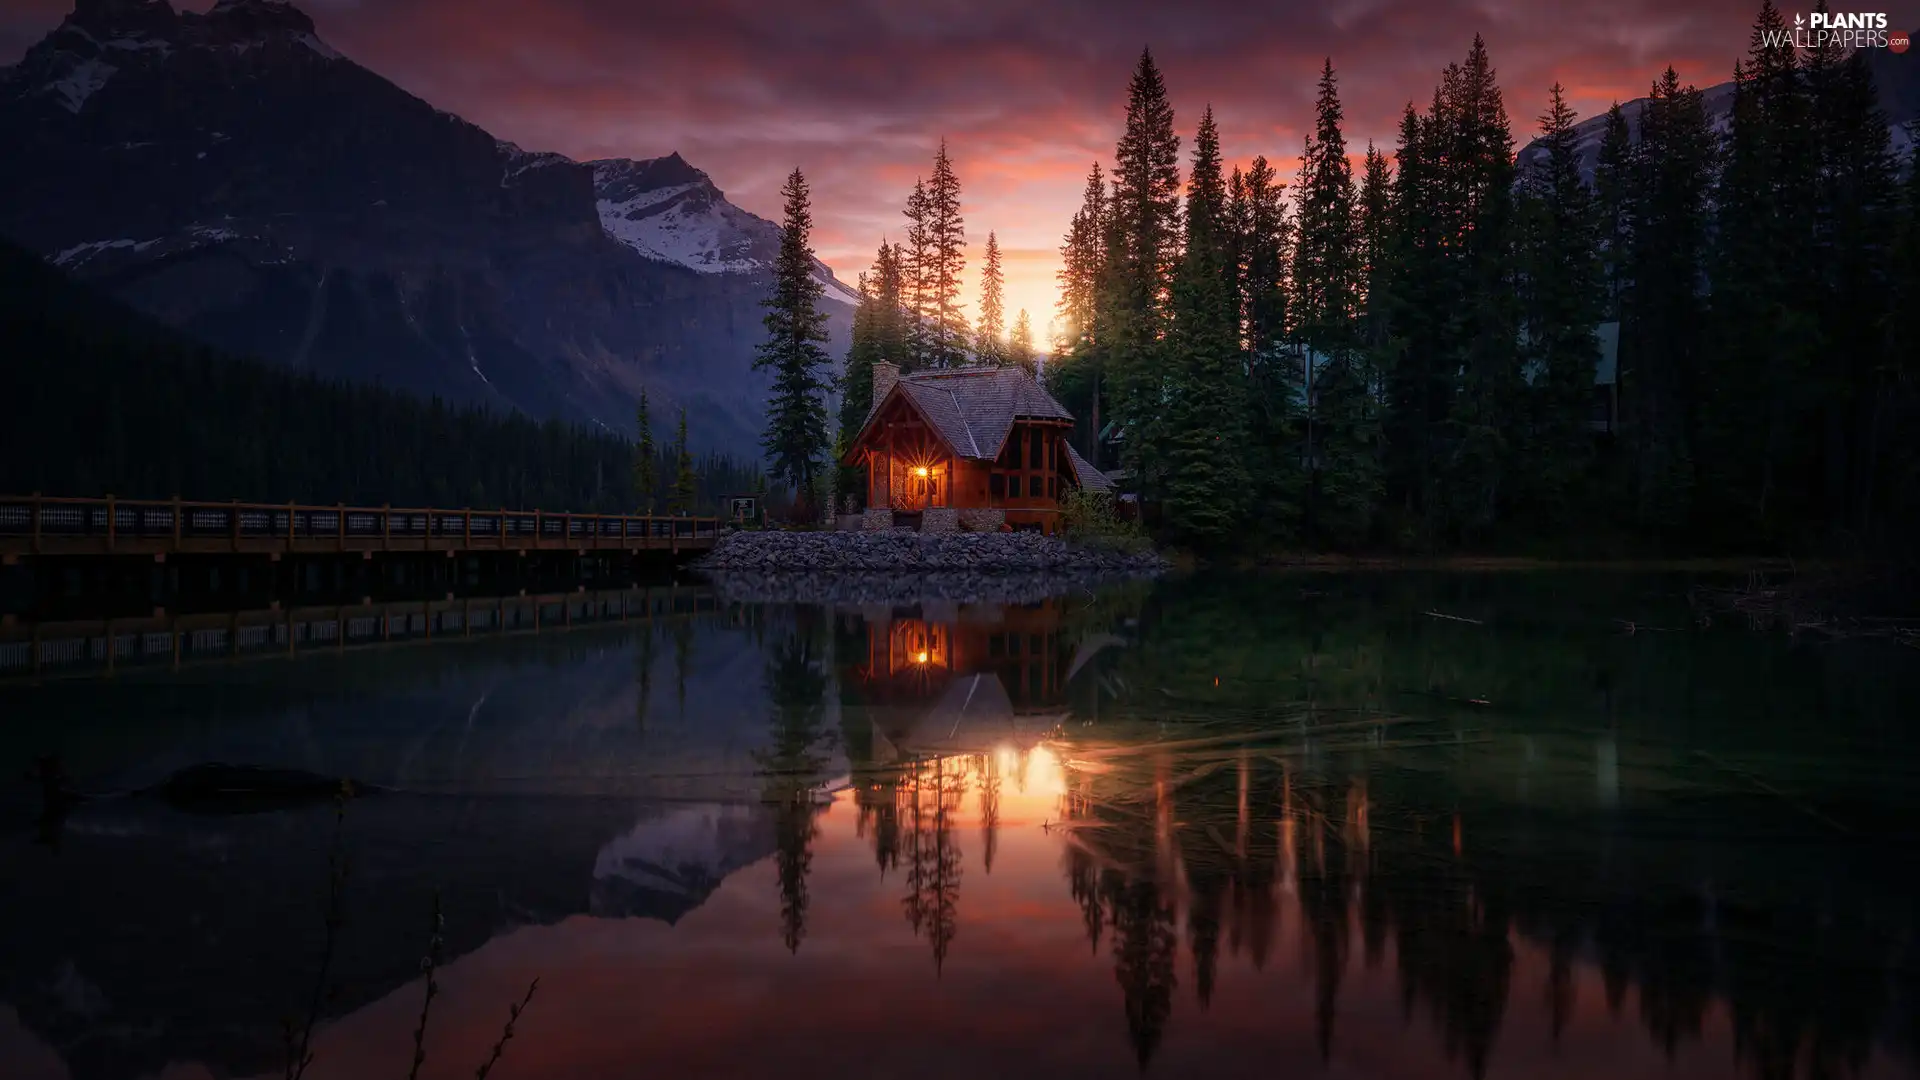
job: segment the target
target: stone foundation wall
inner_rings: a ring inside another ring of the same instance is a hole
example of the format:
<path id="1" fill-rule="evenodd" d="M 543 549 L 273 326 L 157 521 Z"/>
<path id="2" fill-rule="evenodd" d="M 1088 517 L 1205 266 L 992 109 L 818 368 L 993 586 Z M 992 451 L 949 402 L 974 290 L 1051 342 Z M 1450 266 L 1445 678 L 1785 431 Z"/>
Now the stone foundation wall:
<path id="1" fill-rule="evenodd" d="M 869 506 L 863 514 L 863 531 L 890 532 L 893 527 L 893 511 L 890 506 L 883 506 L 873 507 Z"/>
<path id="2" fill-rule="evenodd" d="M 1005 524 L 1006 518 L 1005 510 L 998 508 L 972 508 L 959 511 L 959 524 L 962 529 L 971 532 L 997 532 Z"/>
<path id="3" fill-rule="evenodd" d="M 920 532 L 927 534 L 955 533 L 960 531 L 960 512 L 952 508 L 929 507 L 923 512 Z"/>

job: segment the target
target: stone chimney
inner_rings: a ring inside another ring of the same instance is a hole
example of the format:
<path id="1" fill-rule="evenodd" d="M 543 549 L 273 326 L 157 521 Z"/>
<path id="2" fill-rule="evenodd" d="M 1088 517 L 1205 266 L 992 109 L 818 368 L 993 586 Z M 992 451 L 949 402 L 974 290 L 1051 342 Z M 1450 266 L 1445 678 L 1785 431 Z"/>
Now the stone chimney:
<path id="1" fill-rule="evenodd" d="M 872 401 L 874 406 L 878 406 L 897 383 L 900 377 L 900 368 L 894 363 L 884 360 L 876 360 L 872 366 Z"/>

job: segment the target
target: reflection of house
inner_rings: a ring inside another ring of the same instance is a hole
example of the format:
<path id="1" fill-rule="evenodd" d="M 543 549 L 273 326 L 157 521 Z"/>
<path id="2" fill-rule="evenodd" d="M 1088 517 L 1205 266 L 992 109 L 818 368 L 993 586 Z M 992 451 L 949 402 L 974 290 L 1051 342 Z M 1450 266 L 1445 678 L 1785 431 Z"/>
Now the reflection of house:
<path id="1" fill-rule="evenodd" d="M 946 532 L 958 527 L 997 528 L 1001 525 L 1055 531 L 1061 497 L 1074 488 L 1109 490 L 1110 482 L 1070 446 L 1073 417 L 1022 368 L 979 367 L 903 373 L 885 361 L 874 364 L 872 410 L 842 461 L 867 470 L 870 527 L 890 528 L 896 514 L 923 515 L 923 529 Z"/>
<path id="2" fill-rule="evenodd" d="M 1059 602 L 1051 599 L 1034 605 L 1005 607 L 985 616 L 973 611 L 950 623 L 904 616 L 867 624 L 866 656 L 850 672 L 849 687 L 857 704 L 868 708 L 878 733 L 897 750 L 909 754 L 977 752 L 1003 745 L 1029 745 L 1054 727 L 1065 715 L 1065 682 L 1074 654 L 1061 637 Z"/>

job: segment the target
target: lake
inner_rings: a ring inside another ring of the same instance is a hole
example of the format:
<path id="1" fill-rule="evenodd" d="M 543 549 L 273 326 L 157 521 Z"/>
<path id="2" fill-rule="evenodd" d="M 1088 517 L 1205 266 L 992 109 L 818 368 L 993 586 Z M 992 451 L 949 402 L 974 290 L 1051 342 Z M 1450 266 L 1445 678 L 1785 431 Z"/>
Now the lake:
<path id="1" fill-rule="evenodd" d="M 526 633 L 513 618 L 361 627 L 351 607 L 226 636 L 81 635 L 47 653 L 75 661 L 0 683 L 0 1076 L 86 1080 L 287 1076 L 290 1041 L 312 1080 L 407 1075 L 431 979 L 423 1077 L 471 1076 L 500 1044 L 493 1077 L 739 1076 L 1772 1078 L 1920 1076 L 1916 856 L 1920 851 L 1920 650 L 1886 638 L 1796 638 L 1694 613 L 1686 575 L 1380 573 L 1195 576 L 1008 604 L 837 607 L 722 603 L 689 584 L 670 603 L 559 604 Z M 302 771 L 315 784 L 238 796 L 175 780 L 211 763 Z"/>

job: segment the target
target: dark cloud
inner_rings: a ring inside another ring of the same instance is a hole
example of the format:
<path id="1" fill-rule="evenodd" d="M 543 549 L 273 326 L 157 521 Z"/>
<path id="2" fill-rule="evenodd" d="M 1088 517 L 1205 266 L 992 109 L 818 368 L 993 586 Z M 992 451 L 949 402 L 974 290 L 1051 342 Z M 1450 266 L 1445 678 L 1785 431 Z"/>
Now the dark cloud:
<path id="1" fill-rule="evenodd" d="M 1701 86 L 1724 80 L 1743 48 L 1755 0 L 1640 0 L 1575 6 L 1524 0 L 1354 0 L 1347 2 L 1212 0 L 862 0 L 852 3 L 727 0 L 308 0 L 306 6 L 329 42 L 410 91 L 531 149 L 552 149 L 580 158 L 683 153 L 747 209 L 775 217 L 781 178 L 797 163 L 814 183 L 819 251 L 850 279 L 884 235 L 900 233 L 899 206 L 944 136 L 965 182 L 969 237 L 998 230 L 1003 247 L 1050 253 L 1076 204 L 1090 162 L 1109 158 L 1122 118 L 1126 80 L 1142 46 L 1151 46 L 1164 71 L 1185 136 L 1205 103 L 1214 105 L 1229 157 L 1243 161 L 1262 153 L 1292 168 L 1322 59 L 1331 56 L 1340 74 L 1352 144 L 1391 143 L 1398 112 L 1407 101 L 1426 102 L 1438 72 L 1482 33 L 1498 66 L 1519 141 L 1526 139 L 1550 84 L 1559 79 L 1585 113 L 1638 94 L 1669 62 Z M 0 48 L 16 54 L 60 18 L 66 0 L 8 0 L 0 19 Z M 1053 267 L 1048 258 L 1021 258 L 1010 272 L 1011 305 L 1030 307 L 1044 327 Z"/>

